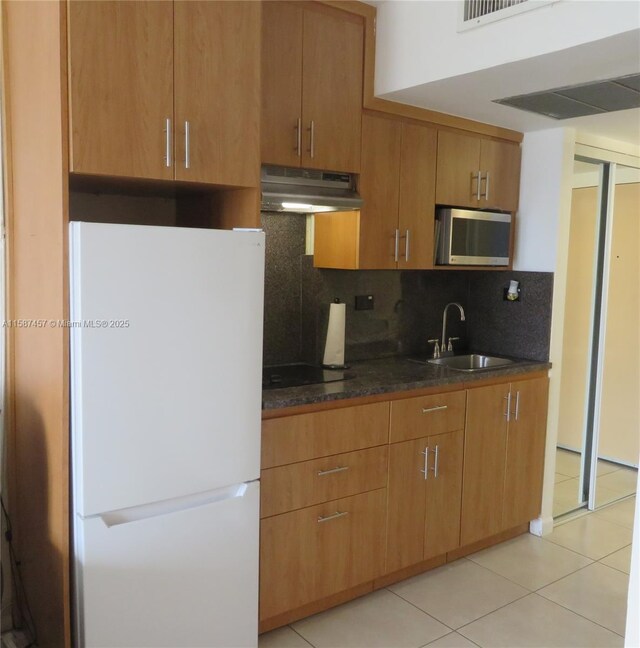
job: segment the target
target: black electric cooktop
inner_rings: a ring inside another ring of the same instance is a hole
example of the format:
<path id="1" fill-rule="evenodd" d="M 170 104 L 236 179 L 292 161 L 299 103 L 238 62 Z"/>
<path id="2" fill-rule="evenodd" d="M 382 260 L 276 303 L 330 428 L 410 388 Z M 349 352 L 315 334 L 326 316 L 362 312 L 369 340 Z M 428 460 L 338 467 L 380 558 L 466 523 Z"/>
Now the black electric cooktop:
<path id="1" fill-rule="evenodd" d="M 307 364 L 296 363 L 292 364 L 272 366 L 263 368 L 263 376 L 262 383 L 263 389 L 270 389 L 290 387 L 323 383 L 345 380 L 353 377 L 344 370 L 331 370 Z"/>

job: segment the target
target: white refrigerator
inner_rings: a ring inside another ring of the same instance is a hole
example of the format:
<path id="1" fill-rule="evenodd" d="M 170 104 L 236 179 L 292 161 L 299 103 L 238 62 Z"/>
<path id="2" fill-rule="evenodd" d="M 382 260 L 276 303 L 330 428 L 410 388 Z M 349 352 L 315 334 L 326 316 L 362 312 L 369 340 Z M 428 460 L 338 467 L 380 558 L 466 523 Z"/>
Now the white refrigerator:
<path id="1" fill-rule="evenodd" d="M 71 426 L 76 643 L 79 647 L 138 648 L 225 648 L 257 646 L 258 604 L 259 483 L 264 252 L 264 233 L 74 222 L 70 224 L 71 380 Z"/>

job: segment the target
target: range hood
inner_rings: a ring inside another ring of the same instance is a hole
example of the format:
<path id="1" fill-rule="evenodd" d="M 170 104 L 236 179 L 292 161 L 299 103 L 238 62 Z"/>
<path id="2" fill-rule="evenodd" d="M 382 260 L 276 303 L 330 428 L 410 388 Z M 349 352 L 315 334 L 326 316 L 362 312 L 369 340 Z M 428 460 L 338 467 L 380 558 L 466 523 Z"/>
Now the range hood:
<path id="1" fill-rule="evenodd" d="M 262 211 L 289 212 L 305 214 L 330 211 L 342 211 L 359 209 L 364 203 L 355 188 L 355 176 L 345 173 L 266 165 L 262 167 L 261 178 L 262 200 L 261 205 Z"/>

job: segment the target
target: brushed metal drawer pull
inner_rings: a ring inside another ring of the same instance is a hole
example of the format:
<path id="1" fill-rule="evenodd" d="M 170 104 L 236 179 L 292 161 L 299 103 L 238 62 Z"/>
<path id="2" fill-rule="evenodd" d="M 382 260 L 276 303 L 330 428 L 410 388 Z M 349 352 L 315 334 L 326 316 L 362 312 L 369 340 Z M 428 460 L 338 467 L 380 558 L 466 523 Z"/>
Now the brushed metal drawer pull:
<path id="1" fill-rule="evenodd" d="M 343 517 L 348 515 L 348 511 L 340 512 L 336 511 L 334 514 L 326 516 L 327 517 L 319 516 L 317 522 L 320 523 L 326 522 L 332 520 Z"/>
<path id="2" fill-rule="evenodd" d="M 428 465 L 429 447 L 427 446 L 424 451 L 423 450 L 420 454 L 424 455 L 425 459 L 424 460 L 424 468 L 419 471 L 424 474 L 424 479 L 426 480 L 428 479 L 428 475 L 429 469 Z"/>
<path id="3" fill-rule="evenodd" d="M 438 405 L 440 406 L 436 406 L 428 408 L 423 408 L 422 410 L 422 414 L 441 410 L 444 410 L 448 409 L 448 405 Z"/>
<path id="4" fill-rule="evenodd" d="M 349 468 L 349 466 L 340 466 L 331 469 L 323 470 L 318 471 L 316 475 L 321 476 L 347 471 Z"/>

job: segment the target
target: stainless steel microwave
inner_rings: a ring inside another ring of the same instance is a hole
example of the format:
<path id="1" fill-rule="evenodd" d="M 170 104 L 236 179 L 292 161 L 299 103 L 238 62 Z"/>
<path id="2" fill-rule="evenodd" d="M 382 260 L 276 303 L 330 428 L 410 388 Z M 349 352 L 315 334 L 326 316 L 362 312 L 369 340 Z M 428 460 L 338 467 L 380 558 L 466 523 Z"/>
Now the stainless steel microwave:
<path id="1" fill-rule="evenodd" d="M 508 213 L 491 212 L 442 207 L 436 210 L 435 250 L 435 265 L 472 265 L 505 266 L 509 265 L 509 260 L 512 220 L 512 215 Z"/>

